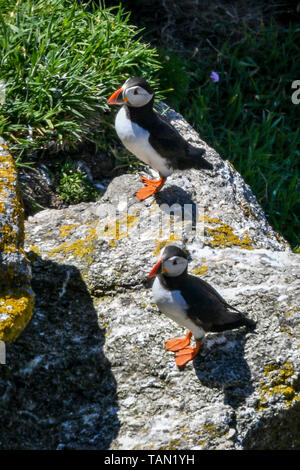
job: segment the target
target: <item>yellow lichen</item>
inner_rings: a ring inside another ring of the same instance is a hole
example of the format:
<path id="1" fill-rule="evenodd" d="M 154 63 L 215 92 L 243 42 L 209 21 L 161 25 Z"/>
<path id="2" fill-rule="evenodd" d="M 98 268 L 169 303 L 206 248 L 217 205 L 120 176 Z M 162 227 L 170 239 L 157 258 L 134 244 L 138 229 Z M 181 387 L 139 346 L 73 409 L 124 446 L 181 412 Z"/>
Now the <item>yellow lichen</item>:
<path id="1" fill-rule="evenodd" d="M 221 227 L 217 227 L 213 228 L 205 227 L 205 231 L 214 239 L 208 242 L 211 246 L 226 247 L 239 246 L 240 248 L 245 249 L 252 250 L 253 248 L 252 246 L 253 242 L 248 235 L 244 231 L 243 236 L 245 238 L 240 238 L 235 234 L 230 226 L 224 223 Z"/>
<path id="2" fill-rule="evenodd" d="M 97 222 L 93 222 L 92 224 L 87 224 L 85 225 L 87 235 L 84 239 L 79 239 L 73 242 L 65 242 L 57 247 L 53 249 L 48 253 L 48 257 L 51 257 L 57 254 L 62 253 L 66 255 L 70 254 L 75 258 L 80 258 L 87 257 L 87 263 L 89 266 L 92 262 L 91 254 L 95 247 L 95 240 L 97 239 L 96 230 L 95 225 L 96 227 Z"/>
<path id="3" fill-rule="evenodd" d="M 238 237 L 233 231 L 232 227 L 218 219 L 200 215 L 197 221 L 202 221 L 206 222 L 214 227 L 212 227 L 205 225 L 204 229 L 206 233 L 212 238 L 206 242 L 212 246 L 223 247 L 221 248 L 228 247 L 237 246 L 243 249 L 253 250 L 253 240 L 248 236 L 246 232 L 243 233 L 243 238 Z"/>
<path id="4" fill-rule="evenodd" d="M 195 275 L 198 275 L 205 276 L 206 273 L 208 269 L 208 266 L 207 265 L 203 265 L 198 267 L 197 267 L 192 270 L 191 273 Z"/>
<path id="5" fill-rule="evenodd" d="M 17 251 L 16 242 L 16 234 L 15 229 L 14 231 L 8 222 L 1 227 L 1 242 L 0 246 L 2 251 L 9 253 L 10 252 L 15 252 Z"/>
<path id="6" fill-rule="evenodd" d="M 33 313 L 34 301 L 34 294 L 24 289 L 16 289 L 8 290 L 8 289 L 0 294 L 0 340 L 2 340 L 9 343 L 16 339 L 29 321 Z"/>
<path id="7" fill-rule="evenodd" d="M 268 405 L 268 398 L 277 395 L 283 399 L 288 409 L 295 401 L 300 401 L 300 396 L 297 392 L 296 387 L 296 378 L 293 379 L 294 369 L 292 362 L 287 361 L 281 366 L 277 364 L 267 364 L 264 369 L 265 381 L 261 381 L 260 392 L 261 397 L 258 406 L 258 410 L 264 410 Z"/>
<path id="8" fill-rule="evenodd" d="M 93 241 L 89 236 L 84 239 L 79 239 L 74 242 L 69 244 L 66 242 L 50 251 L 48 254 L 48 257 L 51 257 L 56 254 L 60 253 L 71 254 L 75 258 L 82 258 L 86 256 L 91 254 L 94 248 Z M 92 263 L 92 260 L 89 255 L 88 265 Z"/>
<path id="9" fill-rule="evenodd" d="M 281 326 L 281 330 L 282 332 L 290 335 L 291 336 L 293 336 L 292 332 L 290 328 L 286 328 L 285 326 Z"/>
<path id="10" fill-rule="evenodd" d="M 172 233 L 171 233 L 170 237 L 166 239 L 162 240 L 157 240 L 155 241 L 156 247 L 153 252 L 154 256 L 158 256 L 163 247 L 174 242 L 176 242 L 180 241 L 180 238 L 176 237 L 176 234 Z"/>
<path id="11" fill-rule="evenodd" d="M 60 245 L 54 248 L 48 253 L 48 257 L 51 257 L 61 253 L 67 255 L 71 254 L 75 258 L 81 258 L 85 257 L 87 266 L 93 262 L 92 253 L 94 250 L 98 239 L 105 239 L 110 246 L 115 246 L 117 240 L 128 237 L 128 229 L 135 225 L 137 222 L 137 218 L 132 215 L 126 214 L 119 220 L 111 220 L 103 227 L 105 228 L 99 227 L 98 221 L 96 221 L 89 223 L 82 227 L 85 231 L 86 237 L 70 242 L 67 241 Z M 64 236 L 70 233 L 73 228 L 75 228 L 76 224 L 72 225 L 60 227 L 60 233 Z"/>
<path id="12" fill-rule="evenodd" d="M 225 431 L 223 430 L 221 431 L 219 427 L 215 424 L 211 423 L 212 424 L 204 424 L 203 427 L 203 431 L 205 431 L 210 434 L 210 435 L 215 437 L 219 437 L 224 434 Z"/>
<path id="13" fill-rule="evenodd" d="M 1 199 L 0 204 L 0 212 L 9 213 L 11 221 L 8 225 L 8 223 L 1 227 L 0 250 L 6 252 L 15 252 L 23 244 L 24 238 L 24 211 L 17 182 L 17 169 L 13 157 L 8 153 L 0 155 L 0 195 Z"/>
<path id="14" fill-rule="evenodd" d="M 40 256 L 40 250 L 38 246 L 34 245 L 30 245 L 29 247 L 29 251 L 31 251 L 35 253 L 36 255 Z"/>
<path id="15" fill-rule="evenodd" d="M 0 213 L 4 213 L 6 212 L 5 207 L 5 202 L 1 200 L 0 201 Z M 1 196 L 1 197 L 6 196 L 3 194 L 3 190 Z"/>
<path id="16" fill-rule="evenodd" d="M 198 440 L 197 443 L 198 446 L 203 446 L 207 444 L 207 441 L 205 440 Z"/>
<path id="17" fill-rule="evenodd" d="M 160 450 L 177 450 L 179 449 L 180 441 L 179 439 L 173 439 L 175 440 L 171 440 L 169 444 L 166 446 L 164 446 L 160 447 Z"/>
<path id="18" fill-rule="evenodd" d="M 288 310 L 285 314 L 286 317 L 290 317 L 292 313 L 293 314 L 295 313 L 299 310 L 298 309 L 297 307 L 295 307 L 291 308 L 289 311 Z"/>
<path id="19" fill-rule="evenodd" d="M 254 218 L 255 220 L 259 220 L 258 219 L 252 212 L 250 207 L 245 203 L 241 203 L 241 205 L 240 206 L 246 216 L 249 217 Z"/>
<path id="20" fill-rule="evenodd" d="M 68 236 L 74 228 L 76 228 L 80 225 L 78 224 L 73 224 L 71 225 L 64 225 L 60 227 L 60 236 L 63 237 L 63 238 Z"/>
<path id="21" fill-rule="evenodd" d="M 8 215 L 1 227 L 0 246 L 0 252 L 13 253 L 19 252 L 27 259 L 23 248 L 24 236 L 24 209 L 21 201 L 20 192 L 17 179 L 17 169 L 13 158 L 7 151 L 7 145 L 0 146 L 5 151 L 0 156 L 0 211 Z M 16 288 L 14 283 L 16 272 L 15 268 L 12 263 L 8 263 L 4 273 L 1 273 L 2 280 L 4 285 L 0 294 L 0 339 L 6 342 L 10 342 L 17 338 L 26 325 L 33 314 L 34 296 L 30 291 L 25 288 Z"/>
<path id="22" fill-rule="evenodd" d="M 107 241 L 108 245 L 112 247 L 116 247 L 117 241 L 128 237 L 131 229 L 136 226 L 138 222 L 138 218 L 134 215 L 126 213 L 127 214 L 123 214 L 121 218 L 111 217 L 108 218 L 104 224 L 102 220 L 100 225 L 102 226 L 98 225 L 97 230 L 98 237 L 103 239 Z"/>

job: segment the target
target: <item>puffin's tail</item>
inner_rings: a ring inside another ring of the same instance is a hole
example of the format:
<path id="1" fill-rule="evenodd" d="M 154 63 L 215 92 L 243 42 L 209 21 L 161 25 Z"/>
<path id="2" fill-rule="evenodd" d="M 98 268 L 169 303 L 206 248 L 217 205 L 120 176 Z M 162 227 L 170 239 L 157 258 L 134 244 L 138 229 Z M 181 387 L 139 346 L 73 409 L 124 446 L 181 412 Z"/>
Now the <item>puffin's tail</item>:
<path id="1" fill-rule="evenodd" d="M 189 144 L 188 153 L 188 157 L 183 160 L 179 161 L 180 167 L 179 169 L 185 170 L 183 169 L 189 169 L 193 168 L 198 169 L 204 169 L 211 170 L 213 169 L 213 165 L 206 160 L 203 156 L 205 153 L 205 149 L 203 148 L 197 148 L 190 145 Z"/>
<path id="2" fill-rule="evenodd" d="M 241 326 L 245 326 L 253 331 L 256 327 L 256 323 L 255 321 L 251 319 L 246 317 L 245 314 L 235 309 L 235 311 L 233 312 L 228 312 L 228 322 L 221 324 L 214 324 L 210 330 L 210 331 L 215 332 L 219 332 L 233 329 L 237 328 Z"/>

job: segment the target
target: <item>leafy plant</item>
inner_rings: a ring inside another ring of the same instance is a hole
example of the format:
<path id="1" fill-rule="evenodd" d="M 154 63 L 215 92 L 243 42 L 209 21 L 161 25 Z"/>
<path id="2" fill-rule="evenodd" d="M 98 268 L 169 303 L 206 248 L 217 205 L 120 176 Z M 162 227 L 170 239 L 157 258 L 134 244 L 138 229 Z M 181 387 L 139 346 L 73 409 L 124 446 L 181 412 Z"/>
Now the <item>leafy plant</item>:
<path id="1" fill-rule="evenodd" d="M 159 67 L 156 50 L 138 41 L 136 28 L 128 23 L 129 15 L 124 13 L 121 7 L 105 8 L 92 2 L 82 4 L 73 0 L 0 0 L 0 68 L 1 90 L 0 115 L 0 133 L 9 143 L 18 161 L 32 155 L 32 149 L 59 148 L 73 146 L 79 141 L 87 139 L 99 145 L 107 140 L 111 127 L 111 114 L 107 112 L 106 98 L 129 76 L 144 75 L 155 85 L 155 76 Z"/>
<path id="2" fill-rule="evenodd" d="M 90 181 L 86 173 L 83 172 L 80 168 L 76 167 L 71 160 L 67 160 L 64 164 L 58 167 L 58 171 L 56 173 L 56 177 L 58 181 L 57 188 L 58 193 L 61 198 L 66 202 L 71 204 L 75 204 L 81 202 L 95 201 L 99 195 L 97 190 Z"/>

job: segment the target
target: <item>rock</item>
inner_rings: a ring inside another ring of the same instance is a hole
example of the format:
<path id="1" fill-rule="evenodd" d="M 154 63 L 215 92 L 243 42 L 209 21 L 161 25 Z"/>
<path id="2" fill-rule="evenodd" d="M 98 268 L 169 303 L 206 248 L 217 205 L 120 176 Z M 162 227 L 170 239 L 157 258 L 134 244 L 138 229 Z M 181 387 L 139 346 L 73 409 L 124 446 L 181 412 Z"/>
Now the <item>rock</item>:
<path id="1" fill-rule="evenodd" d="M 85 203 L 59 210 L 47 210 L 30 217 L 26 224 L 26 250 L 32 262 L 34 290 L 36 294 L 36 314 L 18 341 L 7 349 L 8 382 L 1 374 L 2 398 L 0 448 L 95 449 L 299 449 L 298 427 L 300 403 L 298 319 L 299 299 L 299 257 L 292 253 L 287 243 L 269 225 L 251 190 L 229 162 L 223 162 L 213 149 L 209 148 L 179 115 L 169 110 L 167 116 L 185 137 L 196 145 L 205 145 L 207 159 L 214 164 L 214 172 L 192 170 L 173 174 L 159 194 L 141 203 L 133 196 L 141 183 L 137 175 L 124 175 L 114 179 L 101 199 L 95 203 Z M 176 242 L 185 246 L 191 254 L 190 271 L 210 282 L 231 303 L 259 322 L 254 334 L 242 328 L 224 333 L 208 334 L 196 359 L 181 370 L 176 367 L 173 353 L 165 351 L 164 342 L 174 336 L 182 336 L 185 332 L 159 312 L 153 303 L 146 279 L 164 244 Z M 169 206 L 174 212 L 170 228 Z M 22 354 L 21 363 L 16 360 Z"/>
<path id="2" fill-rule="evenodd" d="M 8 150 L 8 148 L 3 139 L 0 138 L 0 340 L 6 342 L 10 342 L 17 338 L 32 316 L 34 295 L 31 289 L 30 283 L 31 275 L 31 267 L 23 248 L 24 238 L 24 212 L 19 191 L 17 177 L 17 172 L 14 161 Z"/>
<path id="3" fill-rule="evenodd" d="M 21 168 L 18 173 L 20 186 L 22 191 L 22 195 L 25 211 L 25 216 L 33 215 L 35 213 L 39 210 L 49 208 L 59 209 L 67 206 L 58 196 L 46 170 L 48 168 L 41 166 L 37 166 L 33 169 Z"/>
<path id="4" fill-rule="evenodd" d="M 101 180 L 104 178 L 111 177 L 113 173 L 113 170 L 115 166 L 115 163 L 113 155 L 101 152 L 100 151 L 96 152 L 91 153 L 82 153 L 78 158 L 79 161 L 84 163 L 88 168 L 93 180 Z"/>

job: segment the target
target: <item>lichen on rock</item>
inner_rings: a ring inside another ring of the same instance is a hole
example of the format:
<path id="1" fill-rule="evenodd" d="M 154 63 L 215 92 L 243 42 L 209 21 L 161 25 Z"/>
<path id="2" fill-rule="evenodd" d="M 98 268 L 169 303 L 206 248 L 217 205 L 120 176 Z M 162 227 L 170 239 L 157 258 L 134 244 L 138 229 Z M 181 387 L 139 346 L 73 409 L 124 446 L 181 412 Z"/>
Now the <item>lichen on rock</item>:
<path id="1" fill-rule="evenodd" d="M 283 399 L 287 408 L 293 405 L 294 402 L 300 400 L 300 392 L 297 380 L 297 374 L 295 373 L 294 366 L 291 362 L 288 361 L 281 365 L 275 364 L 269 364 L 265 366 L 264 371 L 265 379 L 261 381 L 261 389 L 260 387 L 261 398 L 257 409 L 262 410 L 268 406 L 270 401 L 274 401 L 277 396 Z"/>
<path id="2" fill-rule="evenodd" d="M 33 313 L 34 301 L 34 292 L 29 288 L 23 287 L 25 288 L 12 288 L 11 290 L 1 291 L 0 296 L 0 339 L 6 342 L 11 342 L 16 339 L 23 330 L 29 321 Z"/>
<path id="3" fill-rule="evenodd" d="M 0 340 L 10 342 L 17 338 L 30 319 L 33 313 L 33 293 L 30 287 L 31 269 L 30 264 L 23 248 L 24 240 L 24 211 L 19 190 L 17 170 L 13 158 L 9 152 L 8 148 L 4 141 L 0 137 Z"/>

